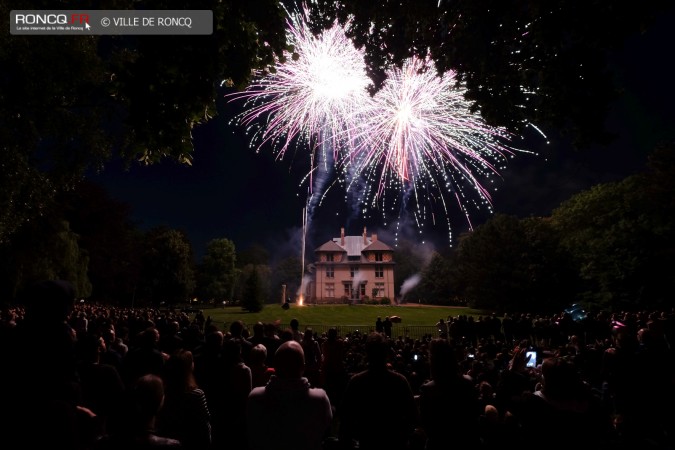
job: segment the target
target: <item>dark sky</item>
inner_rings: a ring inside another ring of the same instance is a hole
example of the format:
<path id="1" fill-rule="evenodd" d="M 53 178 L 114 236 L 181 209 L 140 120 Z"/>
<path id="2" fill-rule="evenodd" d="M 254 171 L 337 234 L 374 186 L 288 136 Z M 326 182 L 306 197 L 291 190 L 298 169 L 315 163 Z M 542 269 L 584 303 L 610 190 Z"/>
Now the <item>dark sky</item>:
<path id="1" fill-rule="evenodd" d="M 126 173 L 117 163 L 110 164 L 104 172 L 90 178 L 105 187 L 113 198 L 131 205 L 133 217 L 144 229 L 162 224 L 188 232 L 197 257 L 201 257 L 209 240 L 223 237 L 233 240 L 239 251 L 254 243 L 261 243 L 273 252 L 300 254 L 300 233 L 307 189 L 301 182 L 306 172 L 307 156 L 301 153 L 294 161 L 292 154 L 277 162 L 271 150 L 257 153 L 250 148 L 244 130 L 228 124 L 234 110 L 224 102 L 220 116 L 195 130 L 195 150 L 193 167 L 167 163 L 146 167 L 134 167 Z M 493 195 L 494 211 L 521 216 L 547 215 L 567 198 L 598 183 L 620 179 L 643 169 L 648 154 L 658 142 L 675 138 L 675 98 L 669 60 L 675 40 L 672 25 L 673 13 L 662 17 L 646 34 L 631 39 L 612 61 L 619 81 L 625 89 L 623 96 L 612 106 L 607 124 L 616 137 L 612 144 L 578 151 L 552 130 L 545 130 L 550 142 L 535 136 L 526 140 L 526 148 L 540 154 L 536 157 L 521 153 L 509 162 Z M 393 220 L 386 229 L 381 221 L 353 218 L 353 206 L 344 201 L 344 191 L 333 187 L 326 203 L 317 208 L 308 230 L 307 251 L 340 233 L 340 226 L 345 226 L 348 234 L 361 234 L 364 226 L 386 239 L 393 239 Z M 438 247 L 450 245 L 444 214 L 439 212 L 437 225 L 420 230 L 413 226 L 400 230 L 400 236 L 415 236 Z M 451 211 L 452 236 L 467 230 L 467 222 L 458 211 Z M 490 216 L 486 213 L 472 215 L 474 228 Z"/>

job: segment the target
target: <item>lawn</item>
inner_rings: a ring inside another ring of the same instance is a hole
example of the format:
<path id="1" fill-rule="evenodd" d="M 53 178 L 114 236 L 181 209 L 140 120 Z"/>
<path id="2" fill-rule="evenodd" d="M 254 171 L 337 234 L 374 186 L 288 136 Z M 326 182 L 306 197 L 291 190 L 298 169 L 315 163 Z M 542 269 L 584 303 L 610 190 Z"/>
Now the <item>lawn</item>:
<path id="1" fill-rule="evenodd" d="M 230 323 L 236 320 L 240 320 L 250 329 L 258 320 L 264 323 L 277 322 L 282 327 L 287 327 L 293 318 L 297 318 L 301 326 L 301 330 L 310 325 L 333 326 L 364 326 L 373 327 L 378 316 L 383 319 L 387 316 L 399 316 L 402 320 L 401 325 L 414 326 L 434 326 L 440 318 L 447 319 L 448 316 L 467 315 L 482 315 L 481 311 L 458 307 L 447 307 L 407 305 L 403 306 L 357 305 L 321 305 L 299 306 L 293 303 L 287 311 L 277 304 L 267 305 L 260 313 L 251 313 L 243 311 L 240 307 L 232 307 L 205 309 L 203 315 L 211 317 L 213 321 L 219 328 L 223 327 L 228 328 Z"/>

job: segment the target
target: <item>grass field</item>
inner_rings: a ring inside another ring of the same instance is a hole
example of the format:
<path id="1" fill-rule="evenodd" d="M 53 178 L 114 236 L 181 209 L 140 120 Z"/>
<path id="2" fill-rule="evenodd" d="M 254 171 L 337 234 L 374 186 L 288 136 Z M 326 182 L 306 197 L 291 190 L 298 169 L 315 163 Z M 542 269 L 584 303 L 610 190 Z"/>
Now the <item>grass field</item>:
<path id="1" fill-rule="evenodd" d="M 211 316 L 213 321 L 219 328 L 226 327 L 235 320 L 241 320 L 249 329 L 258 321 L 265 323 L 278 321 L 280 327 L 287 327 L 293 318 L 297 318 L 301 326 L 301 331 L 307 325 L 338 326 L 373 326 L 378 316 L 383 319 L 387 316 L 399 316 L 402 320 L 401 325 L 414 326 L 434 326 L 440 318 L 447 319 L 448 316 L 467 315 L 482 315 L 481 311 L 457 307 L 419 306 L 415 305 L 395 306 L 363 305 L 352 306 L 348 305 L 319 305 L 299 306 L 291 303 L 290 309 L 285 310 L 279 305 L 266 305 L 262 312 L 256 313 L 245 312 L 239 307 L 232 307 L 205 309 L 204 316 Z"/>

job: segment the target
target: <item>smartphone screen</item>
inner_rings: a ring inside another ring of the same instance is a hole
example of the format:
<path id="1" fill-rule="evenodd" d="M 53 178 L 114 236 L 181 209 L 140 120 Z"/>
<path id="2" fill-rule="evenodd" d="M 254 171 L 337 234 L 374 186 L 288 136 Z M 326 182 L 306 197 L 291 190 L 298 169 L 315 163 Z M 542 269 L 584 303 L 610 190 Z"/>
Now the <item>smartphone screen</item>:
<path id="1" fill-rule="evenodd" d="M 526 359 L 529 358 L 527 362 L 527 367 L 536 367 L 537 363 L 537 353 L 534 351 L 527 351 L 526 354 Z"/>

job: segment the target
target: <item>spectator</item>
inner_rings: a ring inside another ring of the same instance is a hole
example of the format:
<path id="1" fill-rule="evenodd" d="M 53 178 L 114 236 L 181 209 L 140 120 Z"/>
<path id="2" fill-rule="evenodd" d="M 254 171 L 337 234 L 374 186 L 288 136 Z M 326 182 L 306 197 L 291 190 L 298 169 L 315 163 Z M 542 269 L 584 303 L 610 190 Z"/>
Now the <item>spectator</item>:
<path id="1" fill-rule="evenodd" d="M 193 355 L 191 351 L 179 349 L 172 354 L 166 363 L 163 374 L 163 378 L 165 389 L 165 399 L 164 404 L 158 415 L 157 424 L 159 433 L 163 436 L 171 437 L 179 440 L 185 449 L 196 450 L 209 450 L 211 443 L 211 420 L 206 397 L 204 392 L 198 385 L 195 379 Z"/>
<path id="2" fill-rule="evenodd" d="M 132 345 L 123 360 L 122 365 L 123 369 L 122 374 L 123 380 L 127 386 L 132 383 L 140 377 L 147 374 L 153 374 L 161 376 L 165 362 L 169 356 L 159 350 L 160 333 L 153 325 L 144 330 L 139 334 L 135 344 Z"/>
<path id="3" fill-rule="evenodd" d="M 274 368 L 268 367 L 266 363 L 267 357 L 267 350 L 263 344 L 258 344 L 251 349 L 250 362 L 250 366 L 252 378 L 252 388 L 265 386 L 275 371 Z"/>
<path id="4" fill-rule="evenodd" d="M 337 328 L 331 327 L 328 331 L 326 339 L 322 344 L 321 382 L 320 385 L 327 393 L 334 408 L 338 408 L 342 394 L 348 380 L 348 375 L 345 364 L 346 353 L 345 346 L 345 342 L 338 335 Z"/>
<path id="5" fill-rule="evenodd" d="M 387 338 L 391 338 L 392 334 L 392 329 L 393 323 L 390 318 L 391 317 L 387 316 L 384 321 L 383 324 L 384 333 Z"/>
<path id="6" fill-rule="evenodd" d="M 239 320 L 234 320 L 236 321 L 232 322 L 229 329 L 230 333 L 229 339 L 237 343 L 241 350 L 241 357 L 244 363 L 247 364 L 249 359 L 250 351 L 254 345 L 244 336 L 245 328 L 243 322 Z"/>
<path id="7" fill-rule="evenodd" d="M 375 323 L 375 331 L 378 333 L 384 333 L 384 326 L 381 317 L 378 316 Z"/>
<path id="8" fill-rule="evenodd" d="M 292 339 L 299 343 L 301 342 L 303 338 L 303 334 L 299 329 L 299 322 L 297 318 L 293 318 L 290 322 L 290 329 L 292 333 Z"/>
<path id="9" fill-rule="evenodd" d="M 440 338 L 444 338 L 444 339 L 448 337 L 448 325 L 443 318 L 440 318 L 438 322 L 436 323 L 436 327 L 438 331 L 439 335 Z"/>
<path id="10" fill-rule="evenodd" d="M 386 338 L 380 334 L 373 332 L 368 335 L 366 342 L 367 369 L 352 376 L 347 385 L 338 412 L 340 445 L 344 448 L 354 448 L 353 444 L 358 443 L 358 448 L 365 450 L 376 449 L 403 450 L 408 448 L 408 444 L 418 423 L 417 406 L 409 383 L 402 374 L 390 370 L 387 366 L 387 355 L 389 350 Z"/>
<path id="11" fill-rule="evenodd" d="M 305 331 L 301 343 L 305 357 L 305 368 L 304 372 L 305 376 L 313 387 L 318 387 L 320 382 L 320 367 L 322 358 L 320 344 L 314 337 L 312 328 L 308 327 Z"/>
<path id="12" fill-rule="evenodd" d="M 218 373 L 218 378 L 214 395 L 208 399 L 213 419 L 213 432 L 214 448 L 229 448 L 244 449 L 246 445 L 246 432 L 245 411 L 247 398 L 252 388 L 252 375 L 250 367 L 244 363 L 241 353 L 241 348 L 236 340 L 224 340 Z"/>
<path id="13" fill-rule="evenodd" d="M 63 280 L 38 282 L 29 287 L 22 299 L 25 305 L 25 318 L 10 330 L 2 344 L 3 366 L 0 372 L 0 381 L 3 388 L 3 398 L 0 404 L 3 419 L 0 423 L 0 432 L 3 437 L 2 448 L 82 448 L 81 435 L 88 434 L 95 425 L 91 419 L 93 414 L 81 406 L 81 388 L 77 371 L 75 347 L 76 341 L 76 331 L 68 324 L 68 318 L 74 307 L 75 291 L 71 283 Z M 87 427 L 83 429 L 85 418 Z"/>
<path id="14" fill-rule="evenodd" d="M 598 397 L 595 397 L 579 378 L 577 370 L 573 362 L 554 357 L 544 359 L 542 366 L 542 380 L 540 388 L 533 393 L 525 393 L 516 417 L 520 423 L 521 443 L 545 443 L 548 449 L 568 449 L 577 447 L 602 449 L 609 448 L 609 433 L 611 425 L 610 415 L 603 407 Z"/>
<path id="15" fill-rule="evenodd" d="M 106 347 L 104 339 L 97 334 L 86 332 L 81 335 L 76 344 L 78 359 L 77 368 L 80 381 L 82 400 L 82 405 L 89 409 L 95 414 L 99 432 L 103 433 L 106 428 L 107 419 L 111 415 L 125 388 L 122 378 L 115 366 L 101 362 L 102 355 L 106 353 Z"/>
<path id="16" fill-rule="evenodd" d="M 456 352 L 446 339 L 438 338 L 431 341 L 429 349 L 431 380 L 420 386 L 419 407 L 422 427 L 427 437 L 425 450 L 435 450 L 448 447 L 448 441 L 452 441 L 452 447 L 458 449 L 473 449 L 481 446 L 478 432 L 479 418 L 481 413 L 478 398 L 478 392 L 471 378 L 461 374 L 456 356 Z"/>
<path id="17" fill-rule="evenodd" d="M 163 382 L 159 376 L 152 374 L 147 374 L 134 381 L 123 398 L 115 415 L 111 419 L 110 432 L 96 443 L 93 450 L 141 450 L 164 449 L 178 449 L 182 448 L 180 441 L 158 435 L 155 430 L 156 417 L 163 405 L 164 399 L 164 393 Z"/>
<path id="18" fill-rule="evenodd" d="M 304 354 L 301 344 L 292 340 L 281 344 L 275 355 L 275 374 L 266 386 L 253 389 L 248 399 L 247 408 L 248 443 L 251 450 L 268 450 L 274 448 L 300 450 L 321 450 L 323 441 L 327 435 L 332 418 L 331 404 L 325 391 L 319 388 L 312 388 L 303 374 L 304 368 Z"/>

